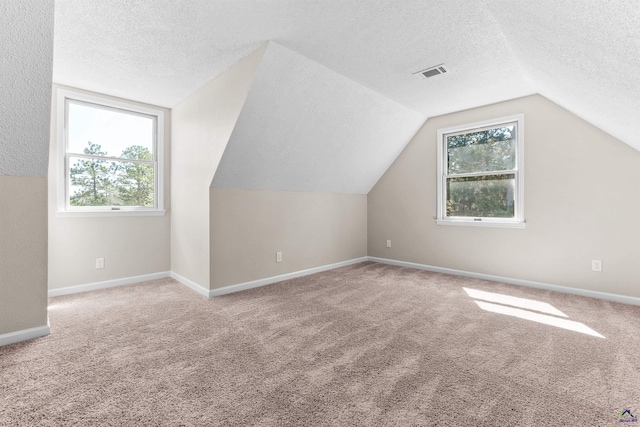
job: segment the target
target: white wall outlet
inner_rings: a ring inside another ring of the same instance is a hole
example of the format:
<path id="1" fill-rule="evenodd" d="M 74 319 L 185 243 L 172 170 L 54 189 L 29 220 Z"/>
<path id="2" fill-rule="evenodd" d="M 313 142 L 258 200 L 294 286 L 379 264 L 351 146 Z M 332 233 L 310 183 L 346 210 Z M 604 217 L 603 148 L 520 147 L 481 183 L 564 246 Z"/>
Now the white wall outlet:
<path id="1" fill-rule="evenodd" d="M 602 261 L 600 260 L 592 260 L 592 271 L 599 272 L 603 271 L 602 270 Z"/>
<path id="2" fill-rule="evenodd" d="M 386 246 L 387 248 L 391 248 L 391 240 L 387 240 L 386 242 Z"/>
<path id="3" fill-rule="evenodd" d="M 103 269 L 105 266 L 105 259 L 103 258 L 96 258 L 96 269 Z"/>
<path id="4" fill-rule="evenodd" d="M 276 262 L 282 262 L 282 252 L 278 251 L 277 253 L 276 251 Z"/>

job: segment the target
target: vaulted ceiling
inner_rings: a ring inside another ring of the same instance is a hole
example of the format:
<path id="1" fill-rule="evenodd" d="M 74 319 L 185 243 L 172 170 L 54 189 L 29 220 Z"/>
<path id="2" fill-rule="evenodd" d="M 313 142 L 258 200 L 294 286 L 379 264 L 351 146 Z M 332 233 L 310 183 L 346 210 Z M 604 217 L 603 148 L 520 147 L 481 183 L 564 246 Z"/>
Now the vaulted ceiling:
<path id="1" fill-rule="evenodd" d="M 274 42 L 269 42 L 212 183 L 216 187 L 296 191 L 318 191 L 360 194 L 367 194 L 424 122 L 420 114 L 346 78 L 328 68 Z"/>
<path id="2" fill-rule="evenodd" d="M 547 0 L 525 1 L 495 0 L 383 0 L 367 2 L 352 0 L 233 0 L 56 0 L 54 82 L 172 108 L 211 79 L 215 78 L 268 40 L 331 71 L 307 76 L 308 92 L 321 97 L 336 74 L 377 95 L 407 110 L 406 121 L 415 111 L 422 121 L 435 116 L 538 92 L 633 147 L 640 149 L 640 2 L 636 0 Z M 430 79 L 419 77 L 413 73 L 443 62 L 450 72 Z M 408 125 L 401 128 L 397 138 L 407 139 Z M 283 102 L 297 102 L 295 97 L 283 95 Z M 304 74 L 290 77 L 303 84 Z M 285 88 L 286 79 L 271 81 Z"/>

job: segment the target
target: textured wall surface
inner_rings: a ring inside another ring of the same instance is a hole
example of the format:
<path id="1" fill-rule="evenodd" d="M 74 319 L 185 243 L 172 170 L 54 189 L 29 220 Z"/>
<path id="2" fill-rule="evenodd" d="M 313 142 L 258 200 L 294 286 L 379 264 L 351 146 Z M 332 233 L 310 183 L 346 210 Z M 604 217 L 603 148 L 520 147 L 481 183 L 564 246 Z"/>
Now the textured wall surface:
<path id="1" fill-rule="evenodd" d="M 0 5 L 0 175 L 47 176 L 48 160 L 46 146 L 49 136 L 49 104 L 50 100 L 53 60 L 53 0 L 23 0 L 19 1 L 3 1 Z"/>
<path id="2" fill-rule="evenodd" d="M 543 97 L 533 96 L 430 119 L 368 195 L 368 254 L 372 256 L 611 293 L 640 297 L 638 250 L 640 231 L 636 213 L 640 211 L 640 153 Z M 516 229 L 436 225 L 436 129 L 513 115 L 517 113 L 525 113 L 525 229 Z M 591 272 L 591 262 L 595 258 L 603 261 L 603 272 Z M 386 239 L 392 239 L 392 248 L 385 248 Z"/>
<path id="3" fill-rule="evenodd" d="M 367 195 L 361 195 L 309 192 L 266 191 L 211 188 L 211 288 L 217 288 L 367 256 Z M 283 252 L 283 262 L 276 263 L 276 251 Z"/>
<path id="4" fill-rule="evenodd" d="M 170 270 L 171 160 L 171 110 L 159 108 L 164 110 L 164 207 L 167 212 L 166 216 L 140 217 L 56 217 L 58 191 L 65 191 L 57 186 L 58 164 L 56 160 L 58 144 L 57 137 L 57 119 L 56 102 L 58 89 L 64 89 L 102 97 L 106 96 L 73 88 L 55 85 L 51 105 L 51 135 L 49 177 L 50 186 L 48 191 L 49 205 L 48 213 L 49 221 L 49 267 L 48 288 L 52 289 L 168 271 Z M 95 258 L 105 258 L 105 269 L 95 269 Z M 158 107 L 138 103 L 138 105 L 154 108 Z M 106 97 L 120 101 L 125 100 Z"/>
<path id="5" fill-rule="evenodd" d="M 422 116 L 350 80 L 319 64 L 275 43 L 270 42 L 237 123 L 213 180 L 213 187 L 299 191 L 313 191 L 366 194 L 424 122 Z"/>
<path id="6" fill-rule="evenodd" d="M 0 176 L 0 334 L 47 325 L 47 244 L 46 195 L 47 181 L 46 177 Z"/>
<path id="7" fill-rule="evenodd" d="M 47 178 L 53 51 L 54 1 L 26 0 L 17 2 L 4 1 L 0 3 L 0 334 L 4 334 L 47 325 Z"/>
<path id="8" fill-rule="evenodd" d="M 209 189 L 215 172 L 237 120 L 264 52 L 263 46 L 237 64 L 221 76 L 205 85 L 172 110 L 172 178 L 171 185 L 172 199 L 171 234 L 171 265 L 172 271 L 207 289 L 209 288 L 209 225 L 210 221 L 209 208 Z"/>

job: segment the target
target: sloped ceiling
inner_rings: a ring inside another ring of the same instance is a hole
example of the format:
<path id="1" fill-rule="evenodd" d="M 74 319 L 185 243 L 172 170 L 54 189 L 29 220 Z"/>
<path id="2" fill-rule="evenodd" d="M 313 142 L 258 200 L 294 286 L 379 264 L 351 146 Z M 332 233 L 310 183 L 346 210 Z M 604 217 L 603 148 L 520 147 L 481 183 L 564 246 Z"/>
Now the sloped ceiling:
<path id="1" fill-rule="evenodd" d="M 539 93 L 640 151 L 640 0 L 624 1 L 597 1 L 537 0 L 533 2 L 515 2 L 507 0 L 496 0 L 488 3 L 517 59 L 533 78 L 535 90 Z"/>
<path id="2" fill-rule="evenodd" d="M 52 41 L 53 37 L 53 1 L 23 4 L 16 2 L 5 2 L 0 7 L 0 175 L 39 176 L 46 176 L 48 165 L 48 151 L 51 86 L 51 76 L 53 61 Z"/>
<path id="3" fill-rule="evenodd" d="M 325 67 L 273 42 L 270 42 L 213 180 L 213 187 L 299 191 L 318 191 L 365 194 L 369 191 L 424 122 L 421 115 L 383 96 L 348 79 Z"/>
<path id="4" fill-rule="evenodd" d="M 162 106 L 171 107 L 270 39 L 416 112 L 425 118 L 538 92 L 640 150 L 640 126 L 640 1 L 560 0 L 523 1 L 487 0 L 472 2 L 465 0 L 382 0 L 370 2 L 351 0 L 333 1 L 297 0 L 212 0 L 57 0 L 53 81 Z M 414 76 L 413 72 L 445 62 L 451 72 L 426 81 Z"/>

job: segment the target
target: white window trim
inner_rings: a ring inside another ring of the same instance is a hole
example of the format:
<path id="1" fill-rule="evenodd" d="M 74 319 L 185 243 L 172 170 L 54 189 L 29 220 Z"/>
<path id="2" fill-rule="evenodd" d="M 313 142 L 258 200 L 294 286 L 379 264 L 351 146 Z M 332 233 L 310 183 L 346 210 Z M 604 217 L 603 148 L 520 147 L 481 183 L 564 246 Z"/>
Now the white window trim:
<path id="1" fill-rule="evenodd" d="M 481 227 L 525 228 L 526 224 L 524 217 L 524 113 L 510 116 L 440 129 L 437 132 L 437 211 L 436 224 L 441 225 L 447 225 Z M 445 135 L 466 130 L 471 131 L 478 128 L 492 127 L 512 122 L 517 122 L 516 165 L 515 177 L 517 189 L 515 204 L 514 218 L 483 218 L 479 220 L 474 218 L 446 218 L 446 205 L 444 201 L 446 189 L 446 182 L 444 175 L 446 170 L 445 147 Z"/>
<path id="2" fill-rule="evenodd" d="M 56 217 L 101 217 L 108 216 L 112 217 L 127 216 L 165 216 L 164 203 L 164 111 L 135 104 L 64 89 L 58 89 L 56 102 L 57 150 L 57 206 Z M 117 210 L 99 207 L 78 207 L 70 208 L 67 203 L 69 198 L 68 192 L 66 159 L 67 135 L 66 129 L 67 121 L 66 100 L 71 100 L 95 104 L 99 107 L 104 106 L 152 116 L 156 116 L 155 143 L 157 166 L 155 177 L 156 206 L 152 208 L 136 207 L 121 207 Z"/>

